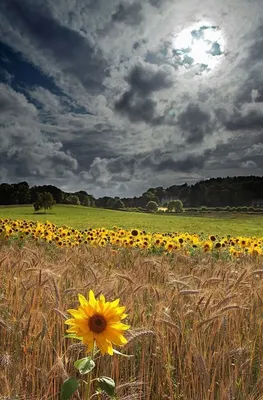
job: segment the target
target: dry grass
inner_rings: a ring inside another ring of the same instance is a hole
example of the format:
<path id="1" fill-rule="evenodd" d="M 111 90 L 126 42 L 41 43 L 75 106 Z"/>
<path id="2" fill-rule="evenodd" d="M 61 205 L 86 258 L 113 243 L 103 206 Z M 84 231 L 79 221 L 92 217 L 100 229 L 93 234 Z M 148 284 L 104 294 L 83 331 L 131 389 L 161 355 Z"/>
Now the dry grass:
<path id="1" fill-rule="evenodd" d="M 46 247 L 29 244 L 21 249 L 16 245 L 0 247 L 0 395 L 7 399 L 32 399 L 45 400 L 58 399 L 61 384 L 67 376 L 76 374 L 73 364 L 77 357 L 85 355 L 85 348 L 76 341 L 64 338 L 65 330 L 64 321 L 66 310 L 77 306 L 77 293 L 86 294 L 91 287 L 97 295 L 103 292 L 108 299 L 121 298 L 121 303 L 127 305 L 129 321 L 133 328 L 129 335 L 129 342 L 122 351 L 135 357 L 127 359 L 116 355 L 102 357 L 97 360 L 97 372 L 115 378 L 119 399 L 179 400 L 256 400 L 263 399 L 263 322 L 263 268 L 262 261 L 253 262 L 243 261 L 227 263 L 206 258 L 200 259 L 187 258 L 179 254 L 174 258 L 152 256 L 128 250 L 117 252 L 104 248 L 95 249 L 81 248 L 57 250 Z M 82 399 L 81 389 L 74 399 Z"/>

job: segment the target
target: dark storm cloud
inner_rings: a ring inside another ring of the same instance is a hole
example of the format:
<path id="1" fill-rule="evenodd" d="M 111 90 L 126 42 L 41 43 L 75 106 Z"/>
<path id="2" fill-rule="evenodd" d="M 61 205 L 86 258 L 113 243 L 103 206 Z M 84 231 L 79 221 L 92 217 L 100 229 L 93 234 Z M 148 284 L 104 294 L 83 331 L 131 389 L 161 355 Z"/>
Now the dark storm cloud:
<path id="1" fill-rule="evenodd" d="M 12 51 L 0 53 L 0 77 L 7 85 L 0 86 L 0 176 L 15 180 L 27 180 L 33 184 L 44 182 L 64 186 L 65 190 L 87 189 L 96 196 L 113 195 L 139 195 L 149 187 L 164 186 L 193 181 L 214 174 L 218 176 L 263 170 L 263 74 L 263 26 L 259 16 L 262 11 L 260 0 L 224 0 L 216 2 L 212 0 L 144 0 L 0 0 L 0 38 Z M 175 38 L 186 29 L 195 41 L 196 49 L 186 49 L 180 57 L 176 52 Z M 204 39 L 208 55 L 211 65 L 205 68 L 202 58 L 202 43 Z M 10 61 L 3 62 L 1 54 Z"/>
<path id="2" fill-rule="evenodd" d="M 33 176 L 48 176 L 63 175 L 68 171 L 75 171 L 78 166 L 77 160 L 73 158 L 69 152 L 65 152 L 61 142 L 47 139 L 40 130 L 40 122 L 38 116 L 38 112 L 35 106 L 29 102 L 27 98 L 22 94 L 15 91 L 6 85 L 0 83 L 0 166 L 8 170 L 10 176 L 28 177 Z"/>
<path id="3" fill-rule="evenodd" d="M 166 66 L 157 67 L 153 65 L 149 64 L 138 64 L 132 68 L 129 74 L 126 79 L 130 86 L 130 90 L 136 92 L 143 94 L 148 94 L 152 92 L 171 87 L 173 84 L 173 79 L 172 70 L 170 67 Z"/>
<path id="4" fill-rule="evenodd" d="M 242 173 L 247 174 L 244 172 L 254 169 L 250 172 L 257 174 L 259 169 L 263 169 L 263 143 L 259 141 L 256 137 L 240 136 L 233 136 L 232 139 L 225 143 L 218 144 L 215 148 L 210 151 L 206 167 L 207 172 L 217 170 L 219 171 L 223 169 L 227 171 L 236 171 L 233 173 L 228 174 L 230 175 L 237 175 L 239 170 L 242 169 Z"/>
<path id="5" fill-rule="evenodd" d="M 109 187 L 120 182 L 131 182 L 139 178 L 140 180 L 144 177 L 148 177 L 153 173 L 157 174 L 176 173 L 190 173 L 204 167 L 208 151 L 201 155 L 195 154 L 190 154 L 180 158 L 176 159 L 172 153 L 168 152 L 165 153 L 160 150 L 156 150 L 151 152 L 143 153 L 125 157 L 123 156 L 111 158 L 111 159 L 96 157 L 92 163 L 90 168 L 88 174 L 81 173 L 88 183 L 96 182 L 101 185 L 105 185 Z"/>
<path id="6" fill-rule="evenodd" d="M 251 93 L 254 89 L 258 91 L 259 95 L 256 101 L 263 101 L 263 77 L 262 73 L 263 67 L 263 24 L 255 28 L 255 27 L 246 35 L 246 39 L 249 45 L 244 45 L 243 51 L 244 55 L 238 65 L 238 69 L 240 70 L 242 75 L 242 79 L 238 88 L 236 97 L 235 104 L 240 107 L 243 103 L 251 101 Z"/>
<path id="7" fill-rule="evenodd" d="M 4 115 L 5 113 L 7 117 L 13 116 L 12 117 L 25 115 L 30 113 L 31 116 L 36 116 L 37 113 L 35 107 L 27 102 L 27 100 L 24 95 L 16 93 L 12 89 L 5 85 L 0 83 L 0 114 Z M 8 122 L 8 119 L 5 120 Z"/>
<path id="8" fill-rule="evenodd" d="M 118 112 L 122 113 L 128 117 L 131 122 L 138 122 L 143 121 L 150 124 L 155 125 L 159 125 L 162 121 L 162 117 L 156 115 L 156 108 L 157 102 L 150 98 L 146 97 L 141 98 L 139 94 L 131 90 L 124 93 L 120 99 L 115 103 L 115 108 Z"/>
<path id="9" fill-rule="evenodd" d="M 242 106 L 241 109 L 235 111 L 225 123 L 226 128 L 233 131 L 238 130 L 256 130 L 263 129 L 263 103 L 249 103 Z"/>
<path id="10" fill-rule="evenodd" d="M 101 86 L 101 82 L 104 75 L 105 61 L 102 57 L 99 51 L 93 43 L 76 31 L 62 25 L 60 21 L 52 15 L 48 5 L 42 4 L 41 8 L 36 2 L 28 0 L 24 0 L 22 4 L 19 0 L 2 0 L 0 4 L 0 12 L 9 20 L 11 25 L 15 20 L 15 26 L 23 35 L 27 35 L 37 48 L 55 61 L 63 72 L 71 75 L 78 79 L 90 91 L 94 90 L 98 91 Z"/>
<path id="11" fill-rule="evenodd" d="M 163 116 L 157 115 L 156 112 L 157 101 L 150 97 L 150 94 L 157 91 L 171 87 L 174 81 L 173 70 L 170 66 L 163 66 L 159 67 L 148 63 L 141 63 L 133 67 L 125 78 L 130 87 L 117 101 L 115 104 L 115 109 L 124 114 L 133 122 L 143 121 L 155 125 L 160 124 L 163 120 Z"/>
<path id="12" fill-rule="evenodd" d="M 198 143 L 202 142 L 205 136 L 213 131 L 214 127 L 210 113 L 206 111 L 202 110 L 200 105 L 196 103 L 189 103 L 185 110 L 178 116 L 177 122 L 183 131 L 186 138 L 187 143 Z"/>
<path id="13" fill-rule="evenodd" d="M 164 2 L 166 0 L 149 0 L 150 4 L 155 7 L 157 8 L 161 6 Z"/>
<path id="14" fill-rule="evenodd" d="M 97 157 L 106 158 L 106 157 L 110 158 L 115 156 L 116 152 L 112 149 L 111 145 L 112 132 L 108 129 L 103 130 L 89 129 L 76 129 L 74 133 L 74 138 L 64 139 L 63 143 L 63 147 L 65 151 L 70 151 L 71 154 L 77 158 L 78 162 L 80 168 L 84 169 L 88 169 L 93 160 Z M 108 142 L 105 141 L 105 135 L 108 139 Z"/>
<path id="15" fill-rule="evenodd" d="M 144 17 L 142 11 L 142 6 L 140 3 L 124 4 L 120 3 L 117 7 L 115 11 L 112 15 L 112 21 L 115 22 L 123 22 L 129 25 L 136 25 L 140 24 L 143 20 Z"/>
<path id="16" fill-rule="evenodd" d="M 189 172 L 203 167 L 205 162 L 205 155 L 200 155 L 190 154 L 178 159 L 175 158 L 174 155 L 168 152 L 164 153 L 160 151 L 155 151 L 149 155 L 144 158 L 140 163 L 142 167 L 146 167 L 151 169 L 157 172 L 167 171 L 182 172 Z"/>

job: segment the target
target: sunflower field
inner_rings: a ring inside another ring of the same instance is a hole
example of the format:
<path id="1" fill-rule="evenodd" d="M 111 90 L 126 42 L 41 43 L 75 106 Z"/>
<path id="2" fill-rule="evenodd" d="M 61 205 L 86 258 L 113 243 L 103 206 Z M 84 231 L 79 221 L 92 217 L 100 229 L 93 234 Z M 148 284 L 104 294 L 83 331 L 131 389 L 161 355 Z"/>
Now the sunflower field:
<path id="1" fill-rule="evenodd" d="M 4 240 L 14 239 L 22 242 L 27 239 L 31 239 L 38 242 L 43 242 L 60 247 L 71 247 L 82 246 L 103 247 L 108 246 L 114 249 L 128 248 L 133 249 L 145 249 L 156 254 L 167 253 L 182 252 L 187 255 L 196 255 L 202 253 L 210 253 L 218 257 L 236 257 L 236 258 L 248 256 L 256 257 L 263 255 L 263 237 L 242 237 L 244 236 L 233 237 L 229 236 L 223 237 L 213 234 L 208 236 L 197 234 L 190 234 L 186 232 L 162 233 L 160 232 L 148 233 L 144 230 L 135 229 L 127 230 L 116 227 L 111 229 L 101 228 L 79 230 L 64 225 L 59 227 L 48 221 L 44 223 L 33 221 L 5 219 L 0 219 L 0 237 Z"/>

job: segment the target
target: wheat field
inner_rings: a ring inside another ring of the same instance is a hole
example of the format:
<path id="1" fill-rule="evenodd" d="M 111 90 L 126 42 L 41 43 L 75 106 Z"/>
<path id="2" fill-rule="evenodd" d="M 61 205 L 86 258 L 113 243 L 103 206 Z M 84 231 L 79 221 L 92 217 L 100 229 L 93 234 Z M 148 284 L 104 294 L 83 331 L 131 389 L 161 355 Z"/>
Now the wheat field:
<path id="1" fill-rule="evenodd" d="M 208 255 L 192 258 L 179 253 L 172 258 L 168 256 L 150 256 L 146 252 L 126 249 L 118 251 L 107 248 L 89 248 L 59 249 L 29 242 L 23 248 L 17 244 L 0 245 L 0 331 L 1 335 L 0 354 L 0 394 L 2 399 L 41 399 L 45 400 L 58 399 L 62 382 L 69 376 L 77 376 L 72 363 L 80 356 L 85 356 L 85 347 L 75 340 L 65 338 L 65 326 L 66 310 L 77 306 L 77 293 L 87 294 L 88 289 L 93 289 L 96 295 L 103 293 L 109 300 L 119 297 L 122 305 L 126 305 L 131 329 L 127 334 L 128 344 L 119 350 L 133 357 L 125 358 L 118 355 L 99 357 L 96 361 L 97 372 L 115 378 L 118 399 L 137 399 L 160 400 L 164 399 L 205 400 L 258 400 L 263 398 L 263 373 L 262 369 L 263 351 L 263 267 L 261 259 L 253 260 L 216 261 Z M 72 399 L 82 399 L 82 388 Z"/>

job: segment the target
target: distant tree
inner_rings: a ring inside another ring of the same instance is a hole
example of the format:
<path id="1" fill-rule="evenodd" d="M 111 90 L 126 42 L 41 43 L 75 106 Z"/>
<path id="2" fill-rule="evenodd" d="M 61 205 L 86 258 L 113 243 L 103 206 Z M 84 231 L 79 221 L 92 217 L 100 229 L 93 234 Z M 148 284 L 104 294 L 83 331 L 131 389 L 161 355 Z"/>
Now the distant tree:
<path id="1" fill-rule="evenodd" d="M 84 199 L 88 196 L 88 193 L 85 191 L 80 191 L 76 192 L 68 195 L 74 195 L 78 197 L 81 205 L 82 204 L 83 204 Z"/>
<path id="2" fill-rule="evenodd" d="M 35 201 L 37 202 L 33 203 L 34 211 L 36 212 L 40 211 L 42 207 L 41 208 L 41 204 L 40 201 Z"/>
<path id="3" fill-rule="evenodd" d="M 51 194 L 56 203 L 59 204 L 63 202 L 63 191 L 60 189 L 52 185 L 44 185 L 42 186 L 33 186 L 30 190 L 30 202 L 33 203 L 37 201 L 38 199 L 38 193 L 43 193 L 47 192 Z"/>
<path id="4" fill-rule="evenodd" d="M 120 199 L 116 199 L 115 204 L 115 209 L 124 209 L 125 207 L 125 206 L 122 200 Z"/>
<path id="5" fill-rule="evenodd" d="M 20 183 L 12 185 L 14 189 L 15 195 L 15 203 L 18 204 L 26 204 L 30 203 L 30 193 L 29 186 L 27 182 L 20 182 Z"/>
<path id="6" fill-rule="evenodd" d="M 56 203 L 51 193 L 47 192 L 43 192 L 45 193 L 38 193 L 38 197 L 37 200 L 33 205 L 35 212 L 38 211 L 43 208 L 45 211 L 46 212 L 49 208 L 50 210 L 55 203 Z"/>
<path id="7" fill-rule="evenodd" d="M 153 201 L 157 203 L 157 206 L 160 202 L 160 201 L 158 197 L 150 190 L 147 190 L 149 191 L 143 193 L 142 196 L 142 197 L 144 201 L 144 206 L 146 206 L 149 201 Z"/>
<path id="8" fill-rule="evenodd" d="M 91 195 L 89 195 L 90 205 L 92 207 L 96 206 L 96 199 Z"/>
<path id="9" fill-rule="evenodd" d="M 105 196 L 104 197 L 96 199 L 95 202 L 96 207 L 98 207 L 103 208 L 108 207 L 108 202 L 111 198 L 112 197 Z"/>
<path id="10" fill-rule="evenodd" d="M 114 209 L 115 207 L 114 208 L 115 202 L 115 198 L 109 197 L 111 198 L 108 198 L 106 205 L 107 208 Z"/>
<path id="11" fill-rule="evenodd" d="M 76 195 L 71 195 L 67 197 L 67 202 L 73 205 L 80 205 L 80 201 L 78 196 Z"/>
<path id="12" fill-rule="evenodd" d="M 148 202 L 146 206 L 146 209 L 151 212 L 157 212 L 158 210 L 158 206 L 157 202 L 151 200 L 151 201 Z"/>
<path id="13" fill-rule="evenodd" d="M 90 207 L 91 205 L 90 199 L 87 195 L 84 199 L 83 197 L 82 204 L 83 206 Z"/>
<path id="14" fill-rule="evenodd" d="M 119 197 L 114 197 L 116 198 L 109 198 L 107 202 L 107 208 L 114 209 L 121 209 L 125 208 L 125 206 L 123 202 Z"/>
<path id="15" fill-rule="evenodd" d="M 168 211 L 173 211 L 178 213 L 183 212 L 183 204 L 181 200 L 177 199 L 175 200 L 171 200 L 168 204 Z"/>

